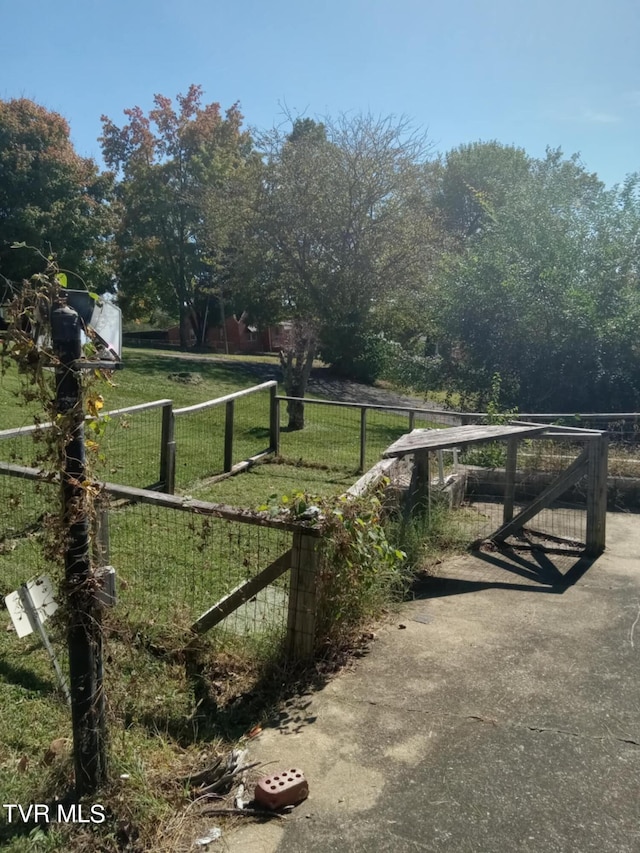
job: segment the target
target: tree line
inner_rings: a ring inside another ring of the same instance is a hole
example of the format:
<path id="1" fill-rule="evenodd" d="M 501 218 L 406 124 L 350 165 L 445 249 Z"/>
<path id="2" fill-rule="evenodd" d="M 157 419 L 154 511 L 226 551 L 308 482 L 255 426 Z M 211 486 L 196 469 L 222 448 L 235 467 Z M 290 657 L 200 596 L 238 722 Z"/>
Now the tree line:
<path id="1" fill-rule="evenodd" d="M 200 86 L 174 99 L 156 95 L 152 110 L 126 109 L 122 122 L 103 116 L 101 143 L 106 170 L 75 153 L 64 118 L 26 99 L 0 101 L 0 274 L 5 293 L 38 270 L 34 255 L 11 247 L 20 242 L 55 255 L 59 266 L 100 292 L 113 292 L 127 321 L 178 322 L 183 346 L 206 343 L 207 328 L 242 310 L 259 326 L 287 320 L 292 330 L 282 360 L 287 394 L 303 396 L 314 356 L 319 355 L 341 373 L 368 381 L 384 375 L 417 390 L 446 389 L 481 407 L 499 386 L 503 405 L 541 411 L 636 409 L 640 400 L 637 330 L 639 324 L 640 198 L 638 175 L 630 175 L 622 185 L 609 189 L 575 157 L 550 148 L 542 159 L 497 141 L 467 143 L 437 157 L 427 137 L 405 121 L 362 114 L 323 119 L 298 118 L 266 131 L 248 130 L 237 104 L 223 111 L 218 103 L 205 104 Z M 291 406 L 290 426 L 301 426 L 302 411 Z"/>

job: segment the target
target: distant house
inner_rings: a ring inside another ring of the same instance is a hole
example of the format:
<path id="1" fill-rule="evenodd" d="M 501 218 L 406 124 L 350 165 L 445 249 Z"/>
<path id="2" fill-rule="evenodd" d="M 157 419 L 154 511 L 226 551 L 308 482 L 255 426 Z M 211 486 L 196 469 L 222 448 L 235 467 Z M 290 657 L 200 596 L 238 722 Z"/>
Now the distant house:
<path id="1" fill-rule="evenodd" d="M 204 348 L 213 352 L 233 354 L 242 354 L 262 352 L 276 352 L 285 347 L 288 342 L 291 324 L 286 322 L 259 330 L 256 326 L 249 323 L 246 313 L 245 312 L 238 318 L 234 315 L 226 318 L 224 325 L 210 326 L 207 331 Z M 180 326 L 176 325 L 167 330 L 168 341 L 170 345 L 180 346 Z M 200 344 L 192 328 L 189 328 L 188 345 L 194 347 Z"/>

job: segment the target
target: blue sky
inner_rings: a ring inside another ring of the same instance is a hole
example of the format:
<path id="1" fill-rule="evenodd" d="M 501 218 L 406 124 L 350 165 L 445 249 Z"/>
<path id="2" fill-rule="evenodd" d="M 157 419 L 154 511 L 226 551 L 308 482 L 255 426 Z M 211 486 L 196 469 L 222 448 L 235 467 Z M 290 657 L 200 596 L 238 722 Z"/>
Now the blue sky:
<path id="1" fill-rule="evenodd" d="M 640 169 L 640 3 L 636 0 L 370 0 L 268 0 L 128 0 L 1 0 L 2 48 L 0 67 L 0 99 L 27 96 L 68 119 L 77 151 L 101 161 L 99 137 L 103 112 L 119 124 L 125 121 L 122 110 L 137 104 L 147 111 L 156 92 L 172 97 L 197 82 L 205 88 L 205 101 L 219 101 L 224 108 L 239 100 L 248 125 L 264 128 L 284 121 L 284 110 L 313 117 L 350 111 L 407 116 L 428 132 L 437 152 L 483 138 L 520 145 L 533 155 L 543 155 L 546 145 L 581 154 L 584 164 L 609 184 L 622 181 L 626 174 Z"/>

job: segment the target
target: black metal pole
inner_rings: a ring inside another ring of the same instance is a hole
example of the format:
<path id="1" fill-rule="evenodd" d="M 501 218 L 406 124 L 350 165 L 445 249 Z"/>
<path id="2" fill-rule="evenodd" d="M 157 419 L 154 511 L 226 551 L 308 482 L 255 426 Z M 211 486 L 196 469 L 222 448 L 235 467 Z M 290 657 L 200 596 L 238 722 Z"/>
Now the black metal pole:
<path id="1" fill-rule="evenodd" d="M 52 309 L 51 320 L 53 349 L 60 362 L 56 369 L 56 407 L 65 431 L 65 442 L 61 464 L 63 523 L 67 538 L 65 549 L 66 604 L 68 611 L 68 640 L 76 793 L 78 797 L 95 792 L 106 780 L 106 738 L 102 676 L 102 638 L 101 611 L 96 599 L 89 550 L 89 524 L 85 480 L 84 410 L 80 372 L 73 365 L 81 355 L 81 322 L 77 312 L 64 304 Z"/>

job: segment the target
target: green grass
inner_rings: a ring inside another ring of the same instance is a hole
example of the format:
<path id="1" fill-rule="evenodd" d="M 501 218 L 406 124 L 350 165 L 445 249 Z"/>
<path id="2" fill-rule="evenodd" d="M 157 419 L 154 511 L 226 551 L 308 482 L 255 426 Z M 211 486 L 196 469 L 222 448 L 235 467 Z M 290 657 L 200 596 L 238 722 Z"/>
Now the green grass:
<path id="1" fill-rule="evenodd" d="M 319 496 L 339 495 L 345 492 L 355 480 L 354 474 L 348 471 L 298 465 L 274 460 L 255 465 L 246 472 L 212 484 L 202 483 L 193 487 L 190 491 L 191 495 L 200 499 L 237 506 L 244 506 L 255 508 L 268 502 L 273 495 L 280 497 L 298 492 Z"/>
<path id="2" fill-rule="evenodd" d="M 230 364 L 210 356 L 198 361 L 189 361 L 152 351 L 126 350 L 124 370 L 114 374 L 115 388 L 104 385 L 98 389 L 104 398 L 104 412 L 158 399 L 172 399 L 176 409 L 204 402 L 259 383 L 244 360 Z M 134 486 L 145 487 L 157 482 L 160 476 L 161 408 L 111 418 L 107 423 L 92 461 L 94 477 Z M 296 463 L 300 461 L 355 474 L 360 462 L 360 412 L 359 408 L 335 407 L 310 403 L 305 406 L 305 430 L 291 432 L 287 430 L 286 404 L 281 404 L 281 456 Z M 200 481 L 223 472 L 225 409 L 224 405 L 178 416 L 176 420 L 176 491 L 191 492 Z M 269 443 L 269 394 L 265 391 L 236 400 L 235 408 L 233 461 L 238 462 L 266 449 Z M 367 413 L 367 434 L 365 467 L 371 466 L 389 444 L 408 430 L 408 415 L 370 409 Z M 32 423 L 33 413 L 19 406 L 14 393 L 18 385 L 15 370 L 9 370 L 0 385 L 0 429 Z M 42 446 L 35 445 L 29 435 L 0 443 L 0 459 L 33 465 Z M 168 375 L 187 371 L 197 373 L 202 381 L 198 384 L 184 384 L 170 380 Z M 417 420 L 415 426 L 435 426 Z"/>
<path id="3" fill-rule="evenodd" d="M 152 351 L 133 349 L 125 349 L 123 357 L 124 369 L 113 373 L 113 387 L 102 384 L 99 391 L 105 397 L 105 409 L 121 408 L 157 399 L 168 398 L 173 400 L 176 408 L 200 402 L 257 384 L 244 359 L 233 363 L 222 362 L 214 357 L 203 357 L 203 360 L 190 361 Z M 25 407 L 16 395 L 20 386 L 20 379 L 14 366 L 8 361 L 6 373 L 0 381 L 0 429 L 8 429 L 33 423 L 32 417 L 39 409 L 33 403 Z M 169 380 L 169 374 L 188 371 L 199 374 L 202 381 L 197 385 L 189 385 Z"/>

